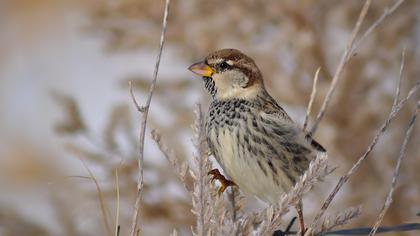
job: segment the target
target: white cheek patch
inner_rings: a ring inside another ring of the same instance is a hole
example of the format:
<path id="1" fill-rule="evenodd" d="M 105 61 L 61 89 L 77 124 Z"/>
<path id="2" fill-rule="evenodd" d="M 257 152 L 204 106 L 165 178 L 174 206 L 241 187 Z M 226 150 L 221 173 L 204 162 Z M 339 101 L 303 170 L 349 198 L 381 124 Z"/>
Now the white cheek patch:
<path id="1" fill-rule="evenodd" d="M 220 99 L 239 98 L 243 98 L 247 99 L 255 97 L 261 89 L 261 86 L 254 86 L 251 88 L 244 88 L 248 80 L 245 74 L 241 72 L 235 71 L 227 71 L 220 74 L 213 75 L 214 80 L 218 91 L 216 96 Z"/>
<path id="2" fill-rule="evenodd" d="M 230 74 L 231 78 L 232 87 L 238 87 L 242 88 L 245 87 L 249 80 L 249 79 L 243 72 L 239 71 L 232 71 L 231 76 Z"/>
<path id="3" fill-rule="evenodd" d="M 222 90 L 229 90 L 237 88 L 243 87 L 243 82 L 247 82 L 248 80 L 246 76 L 246 75 L 239 71 L 235 70 L 229 70 L 231 71 L 226 71 L 219 74 L 215 74 L 213 77 L 215 80 L 217 86 Z"/>

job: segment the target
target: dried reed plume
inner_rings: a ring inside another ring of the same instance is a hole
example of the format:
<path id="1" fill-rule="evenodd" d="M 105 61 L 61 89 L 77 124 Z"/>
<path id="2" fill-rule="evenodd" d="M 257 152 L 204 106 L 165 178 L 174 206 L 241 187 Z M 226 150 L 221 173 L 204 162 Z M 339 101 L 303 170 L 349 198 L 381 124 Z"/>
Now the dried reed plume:
<path id="1" fill-rule="evenodd" d="M 392 179 L 391 186 L 386 198 L 386 200 L 372 230 L 369 235 L 371 236 L 375 235 L 387 211 L 393 200 L 392 197 L 396 187 L 397 181 L 398 175 L 399 177 L 400 171 L 401 163 L 405 155 L 405 151 L 407 147 L 407 144 L 412 134 L 417 116 L 418 112 L 420 108 L 420 101 L 417 101 L 417 107 L 409 123 L 408 128 L 406 132 L 404 140 L 402 145 L 400 151 L 397 161 Z"/>
<path id="2" fill-rule="evenodd" d="M 351 220 L 357 217 L 361 214 L 361 207 L 357 207 L 355 208 L 351 208 L 339 213 L 336 215 L 332 217 L 326 217 L 322 224 L 318 226 L 316 230 L 314 230 L 314 235 L 322 235 L 322 233 L 325 233 L 330 231 L 336 227 L 345 225 Z"/>

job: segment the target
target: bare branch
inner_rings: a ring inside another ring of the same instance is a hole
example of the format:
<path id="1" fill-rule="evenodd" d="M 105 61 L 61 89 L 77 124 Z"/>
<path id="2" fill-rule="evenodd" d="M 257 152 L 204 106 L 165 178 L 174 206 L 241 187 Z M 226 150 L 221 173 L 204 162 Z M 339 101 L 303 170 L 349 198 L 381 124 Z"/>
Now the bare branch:
<path id="1" fill-rule="evenodd" d="M 371 32 L 377 28 L 386 18 L 387 17 L 391 15 L 394 11 L 398 9 L 398 7 L 406 0 L 398 0 L 394 5 L 389 8 L 386 8 L 383 14 L 368 28 L 354 45 L 351 51 L 353 52 L 351 54 L 357 50 L 363 40 L 369 36 Z"/>
<path id="2" fill-rule="evenodd" d="M 303 130 L 306 131 L 307 126 L 310 113 L 311 113 L 312 106 L 316 95 L 317 83 L 319 75 L 319 74 L 321 67 L 318 67 L 314 76 L 312 91 L 310 97 L 310 98 L 307 109 L 303 126 Z"/>
<path id="3" fill-rule="evenodd" d="M 365 16 L 370 5 L 371 1 L 367 0 L 363 7 L 358 20 L 348 43 L 345 51 L 342 57 L 335 73 L 331 84 L 326 97 L 318 114 L 311 129 L 310 134 L 314 134 L 316 131 L 321 120 L 325 114 L 327 108 L 329 104 L 333 94 L 341 77 L 340 76 L 342 72 L 344 67 L 350 59 L 361 43 L 374 30 L 390 15 L 395 12 L 398 8 L 405 0 L 401 0 L 397 1 L 394 5 L 389 8 L 387 8 L 383 14 L 367 29 L 359 39 L 355 43 L 355 38 L 362 22 Z"/>
<path id="4" fill-rule="evenodd" d="M 362 163 L 362 162 L 366 160 L 368 156 L 373 149 L 377 143 L 380 137 L 385 132 L 389 125 L 394 119 L 401 109 L 405 104 L 411 97 L 420 87 L 420 81 L 417 81 L 416 85 L 412 87 L 407 96 L 396 105 L 391 111 L 388 117 L 383 124 L 373 139 L 371 143 L 365 152 L 346 174 L 342 176 L 337 184 L 324 203 L 311 225 L 311 229 L 312 228 L 317 225 L 318 222 L 329 206 L 337 193 L 341 188 L 348 180 L 358 169 Z"/>
<path id="5" fill-rule="evenodd" d="M 139 214 L 141 199 L 141 194 L 143 186 L 144 146 L 145 133 L 148 114 L 151 101 L 157 80 L 157 77 L 162 53 L 165 40 L 165 35 L 167 26 L 169 9 L 170 4 L 170 0 L 166 0 L 163 20 L 162 25 L 162 29 L 160 39 L 160 44 L 155 66 L 154 70 L 153 79 L 150 88 L 148 97 L 146 103 L 145 107 L 140 107 L 137 102 L 133 94 L 132 89 L 131 82 L 130 85 L 130 92 L 134 103 L 139 112 L 142 114 L 140 125 L 139 142 L 139 155 L 138 160 L 139 170 L 139 174 L 137 182 L 137 193 L 132 220 L 131 236 L 135 236 L 138 231 L 138 222 Z"/>
<path id="6" fill-rule="evenodd" d="M 383 207 L 376 221 L 372 230 L 369 235 L 371 236 L 375 235 L 385 215 L 393 200 L 392 198 L 394 191 L 396 187 L 397 179 L 399 175 L 400 171 L 401 163 L 405 155 L 405 151 L 407 147 L 407 144 L 411 136 L 420 106 L 420 100 L 419 102 L 418 100 L 416 109 L 411 119 L 407 130 L 405 136 L 403 143 L 401 147 L 396 166 L 394 172 L 392 180 L 391 187 L 387 195 L 387 197 Z"/>
<path id="7" fill-rule="evenodd" d="M 347 63 L 350 57 L 353 45 L 362 23 L 366 15 L 372 1 L 373 0 L 366 0 L 352 33 L 345 50 L 340 60 L 340 62 L 334 75 L 329 89 L 323 104 L 322 105 L 321 109 L 318 114 L 311 129 L 310 134 L 314 134 L 317 129 L 321 119 L 322 119 L 334 93 L 344 67 Z"/>
<path id="8" fill-rule="evenodd" d="M 139 112 L 142 113 L 146 111 L 146 107 L 143 107 L 139 105 L 135 97 L 133 90 L 132 81 L 130 81 L 132 80 L 128 81 L 129 85 L 129 90 L 132 101 Z"/>
<path id="9" fill-rule="evenodd" d="M 394 108 L 397 104 L 399 100 L 400 94 L 401 85 L 403 77 L 403 72 L 405 64 L 405 47 L 402 52 L 402 54 L 400 66 L 399 76 L 398 83 L 396 91 L 396 94 L 394 98 L 393 105 L 392 107 Z"/>

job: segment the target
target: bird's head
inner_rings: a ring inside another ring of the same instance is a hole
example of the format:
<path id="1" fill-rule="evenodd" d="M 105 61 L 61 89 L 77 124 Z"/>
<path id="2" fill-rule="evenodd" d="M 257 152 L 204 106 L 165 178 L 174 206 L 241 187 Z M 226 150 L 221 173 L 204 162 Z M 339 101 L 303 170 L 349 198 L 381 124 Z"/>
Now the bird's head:
<path id="1" fill-rule="evenodd" d="M 207 91 L 215 98 L 220 100 L 224 100 L 236 98 L 247 99 L 251 99 L 257 96 L 260 92 L 264 90 L 264 87 L 261 73 L 253 59 L 244 54 L 240 51 L 235 49 L 222 49 L 209 54 L 202 62 L 195 63 L 189 67 L 190 71 L 203 77 Z"/>

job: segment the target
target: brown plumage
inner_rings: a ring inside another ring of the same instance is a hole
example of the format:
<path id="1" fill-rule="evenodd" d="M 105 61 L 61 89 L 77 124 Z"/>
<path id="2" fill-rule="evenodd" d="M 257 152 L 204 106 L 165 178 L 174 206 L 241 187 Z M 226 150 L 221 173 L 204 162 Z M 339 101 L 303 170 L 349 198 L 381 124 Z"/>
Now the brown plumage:
<path id="1" fill-rule="evenodd" d="M 243 192 L 253 195 L 269 203 L 276 203 L 280 200 L 281 194 L 288 191 L 309 166 L 310 161 L 314 159 L 317 155 L 325 153 L 325 149 L 315 141 L 298 126 L 265 90 L 262 74 L 253 60 L 238 50 L 234 49 L 225 49 L 210 53 L 203 62 L 194 64 L 188 69 L 202 76 L 206 90 L 212 95 L 212 101 L 208 113 L 206 124 L 207 139 L 211 151 L 223 169 L 225 174 L 235 182 Z"/>

